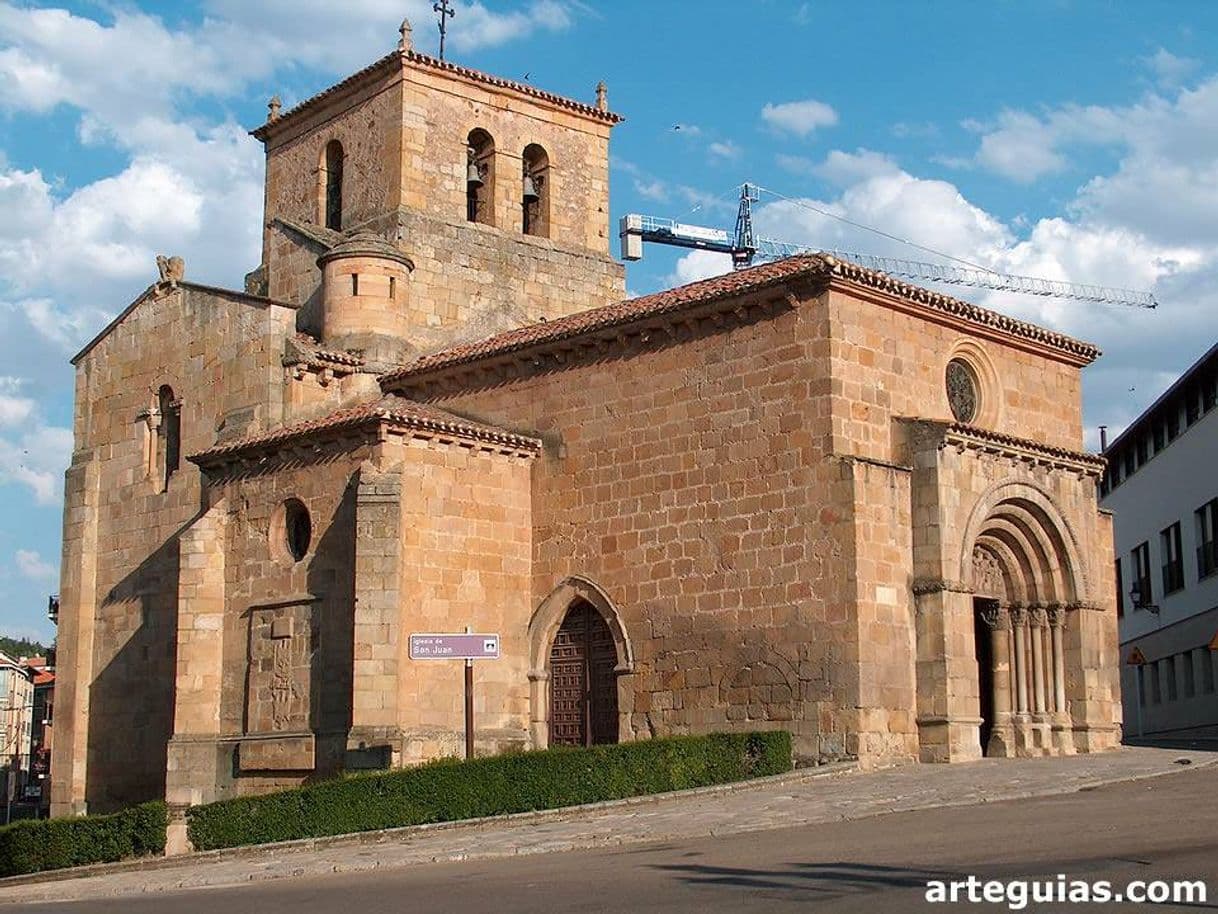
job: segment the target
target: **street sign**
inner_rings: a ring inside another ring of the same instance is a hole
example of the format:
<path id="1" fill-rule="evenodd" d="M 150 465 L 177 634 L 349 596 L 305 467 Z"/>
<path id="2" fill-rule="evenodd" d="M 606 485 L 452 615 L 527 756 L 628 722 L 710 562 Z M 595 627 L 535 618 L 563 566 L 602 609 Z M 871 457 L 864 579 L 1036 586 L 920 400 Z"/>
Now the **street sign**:
<path id="1" fill-rule="evenodd" d="M 410 635 L 409 655 L 412 660 L 465 660 L 500 659 L 500 639 L 498 634 L 458 633 L 414 633 Z"/>
<path id="2" fill-rule="evenodd" d="M 473 660 L 500 659 L 500 639 L 498 634 L 474 633 L 467 630 L 463 633 L 411 633 L 409 644 L 409 655 L 412 660 L 464 660 L 465 738 L 467 760 L 474 757 L 474 721 Z"/>

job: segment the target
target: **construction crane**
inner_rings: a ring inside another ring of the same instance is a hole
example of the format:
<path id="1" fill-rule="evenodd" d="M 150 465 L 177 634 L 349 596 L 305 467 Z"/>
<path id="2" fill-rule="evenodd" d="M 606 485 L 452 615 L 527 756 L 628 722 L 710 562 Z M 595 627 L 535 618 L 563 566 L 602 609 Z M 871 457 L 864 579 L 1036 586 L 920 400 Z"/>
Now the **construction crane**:
<path id="1" fill-rule="evenodd" d="M 760 199 L 760 187 L 746 182 L 742 187 L 734 232 L 683 223 L 650 215 L 628 214 L 620 219 L 621 256 L 626 262 L 642 259 L 644 242 L 723 253 L 730 256 L 734 269 L 743 269 L 753 264 L 821 250 L 812 246 L 755 236 L 752 222 L 752 204 Z M 976 266 L 957 266 L 876 255 L 827 250 L 823 252 L 868 268 L 917 281 L 956 285 L 1039 296 L 1154 309 L 1159 305 L 1152 293 L 1003 273 Z"/>

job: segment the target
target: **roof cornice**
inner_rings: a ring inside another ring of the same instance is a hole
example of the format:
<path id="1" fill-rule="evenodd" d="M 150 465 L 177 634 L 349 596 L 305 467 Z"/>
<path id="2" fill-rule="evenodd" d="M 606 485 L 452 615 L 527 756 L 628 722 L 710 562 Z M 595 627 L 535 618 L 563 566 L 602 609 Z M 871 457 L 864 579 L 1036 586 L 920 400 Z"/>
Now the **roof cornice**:
<path id="1" fill-rule="evenodd" d="M 264 462 L 268 459 L 310 444 L 317 450 L 323 441 L 347 437 L 354 433 L 406 431 L 418 433 L 422 437 L 449 440 L 480 450 L 519 456 L 535 456 L 543 447 L 540 440 L 460 418 L 439 410 L 393 397 L 388 398 L 340 410 L 325 416 L 223 443 L 187 458 L 205 471 L 252 461 Z"/>
<path id="2" fill-rule="evenodd" d="M 303 101 L 277 117 L 250 131 L 251 135 L 264 143 L 290 127 L 304 115 L 322 108 L 326 102 L 346 91 L 393 70 L 396 64 L 404 70 L 407 66 L 457 77 L 469 82 L 511 92 L 587 118 L 609 126 L 622 122 L 625 118 L 618 114 L 519 82 L 506 79 L 411 50 L 399 50 L 393 51 L 364 68 Z"/>
<path id="3" fill-rule="evenodd" d="M 1032 440 L 961 423 L 915 417 L 899 417 L 897 421 L 931 432 L 930 439 L 937 448 L 951 447 L 997 455 L 1029 463 L 1067 470 L 1087 476 L 1099 477 L 1107 463 L 1104 457 L 1091 453 L 1048 445 Z"/>
<path id="4" fill-rule="evenodd" d="M 830 265 L 831 285 L 855 295 L 861 289 L 883 294 L 886 304 L 907 303 L 916 307 L 920 314 L 934 313 L 965 326 L 971 331 L 1002 342 L 1013 343 L 1042 355 L 1080 367 L 1088 365 L 1101 355 L 1101 350 L 1095 345 L 1029 322 L 1022 321 L 953 297 L 902 281 L 883 272 L 872 270 L 830 255 L 822 255 Z"/>

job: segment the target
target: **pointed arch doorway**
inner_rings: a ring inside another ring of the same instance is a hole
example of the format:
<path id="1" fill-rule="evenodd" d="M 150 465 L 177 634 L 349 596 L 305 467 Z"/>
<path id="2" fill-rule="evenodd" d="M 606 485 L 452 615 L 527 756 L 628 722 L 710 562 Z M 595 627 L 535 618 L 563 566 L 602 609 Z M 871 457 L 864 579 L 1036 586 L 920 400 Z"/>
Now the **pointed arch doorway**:
<path id="1" fill-rule="evenodd" d="M 571 604 L 554 638 L 549 655 L 550 707 L 549 722 L 549 744 L 583 746 L 617 742 L 619 725 L 617 694 L 617 649 L 613 634 L 601 613 L 587 601 L 580 599 Z"/>

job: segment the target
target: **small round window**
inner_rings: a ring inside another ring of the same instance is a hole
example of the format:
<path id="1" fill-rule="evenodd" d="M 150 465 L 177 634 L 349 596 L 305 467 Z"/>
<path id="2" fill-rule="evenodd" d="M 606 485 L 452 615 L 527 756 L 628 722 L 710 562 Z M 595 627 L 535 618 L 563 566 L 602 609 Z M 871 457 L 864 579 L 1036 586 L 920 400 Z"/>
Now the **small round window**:
<path id="1" fill-rule="evenodd" d="M 308 552 L 312 535 L 311 519 L 307 509 L 303 503 L 295 499 L 291 499 L 284 504 L 283 527 L 284 542 L 287 551 L 293 560 L 297 562 L 301 561 Z"/>
<path id="2" fill-rule="evenodd" d="M 962 359 L 955 358 L 949 361 L 946 371 L 946 392 L 951 411 L 957 422 L 970 423 L 978 416 L 979 393 L 976 375 L 971 365 Z"/>

